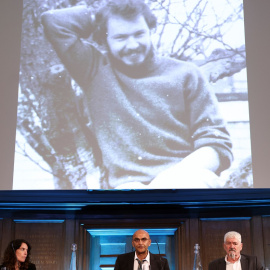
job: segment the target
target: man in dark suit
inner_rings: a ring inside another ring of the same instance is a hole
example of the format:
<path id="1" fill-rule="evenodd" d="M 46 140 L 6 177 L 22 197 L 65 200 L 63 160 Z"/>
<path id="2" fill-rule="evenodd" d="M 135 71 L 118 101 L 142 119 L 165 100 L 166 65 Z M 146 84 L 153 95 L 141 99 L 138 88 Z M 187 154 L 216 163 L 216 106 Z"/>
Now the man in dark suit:
<path id="1" fill-rule="evenodd" d="M 232 231 L 229 232 L 224 235 L 224 250 L 226 251 L 226 255 L 225 258 L 221 258 L 213 261 L 209 264 L 208 270 L 263 270 L 264 268 L 259 261 L 258 261 L 256 256 L 252 256 L 241 254 L 240 253 L 244 244 L 241 241 L 241 236 L 238 232 Z"/>
<path id="2" fill-rule="evenodd" d="M 115 270 L 137 270 L 142 269 L 149 270 L 151 265 L 151 270 L 169 270 L 168 260 L 164 258 L 159 255 L 153 254 L 149 252 L 148 248 L 151 244 L 151 240 L 149 235 L 147 231 L 141 229 L 136 231 L 133 235 L 132 242 L 133 247 L 135 248 L 135 252 L 126 253 L 118 256 L 115 265 Z"/>

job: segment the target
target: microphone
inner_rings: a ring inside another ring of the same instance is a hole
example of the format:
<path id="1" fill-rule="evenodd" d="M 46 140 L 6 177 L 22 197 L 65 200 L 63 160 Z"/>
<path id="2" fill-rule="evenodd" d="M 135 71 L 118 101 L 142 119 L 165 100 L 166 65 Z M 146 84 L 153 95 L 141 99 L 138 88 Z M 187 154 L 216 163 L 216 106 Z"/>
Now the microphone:
<path id="1" fill-rule="evenodd" d="M 160 252 L 159 244 L 158 244 L 157 240 L 154 241 L 156 242 L 158 249 L 159 253 L 159 257 L 161 255 Z"/>
<path id="2" fill-rule="evenodd" d="M 230 257 L 234 260 L 235 260 L 236 254 L 235 255 L 236 250 L 234 248 L 230 248 L 229 253 L 229 257 Z"/>
<path id="3" fill-rule="evenodd" d="M 161 270 L 165 269 L 164 268 L 164 262 L 162 261 L 162 257 L 160 251 L 159 245 L 156 239 L 155 241 L 156 243 L 158 248 L 160 261 L 161 263 Z"/>
<path id="4" fill-rule="evenodd" d="M 14 248 L 13 242 L 11 243 L 14 254 L 16 259 L 16 264 L 17 262 L 18 267 L 20 267 L 19 262 L 17 258 L 15 249 Z"/>
<path id="5" fill-rule="evenodd" d="M 235 253 L 233 252 L 229 252 L 229 256 L 234 260 L 235 260 Z"/>

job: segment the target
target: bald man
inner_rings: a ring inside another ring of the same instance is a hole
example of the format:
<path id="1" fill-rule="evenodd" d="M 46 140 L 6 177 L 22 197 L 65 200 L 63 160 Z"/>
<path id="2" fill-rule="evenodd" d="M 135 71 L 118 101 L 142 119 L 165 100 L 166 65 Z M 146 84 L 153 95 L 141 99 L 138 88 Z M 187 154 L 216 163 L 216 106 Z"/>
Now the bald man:
<path id="1" fill-rule="evenodd" d="M 136 231 L 133 235 L 132 241 L 132 245 L 135 249 L 135 252 L 132 252 L 119 255 L 117 258 L 114 270 L 149 270 L 151 265 L 151 270 L 170 270 L 167 259 L 164 258 L 159 255 L 153 254 L 149 252 L 148 248 L 151 244 L 151 240 L 148 232 L 141 229 Z"/>

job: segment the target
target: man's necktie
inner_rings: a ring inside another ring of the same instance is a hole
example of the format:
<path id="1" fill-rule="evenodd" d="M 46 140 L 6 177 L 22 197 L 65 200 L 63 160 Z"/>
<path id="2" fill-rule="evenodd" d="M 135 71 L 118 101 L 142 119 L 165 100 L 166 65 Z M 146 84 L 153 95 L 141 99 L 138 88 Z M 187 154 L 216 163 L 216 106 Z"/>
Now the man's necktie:
<path id="1" fill-rule="evenodd" d="M 136 259 L 138 262 L 138 270 L 142 270 L 142 264 L 145 262 L 143 261 L 147 261 L 145 259 L 143 260 L 142 261 L 137 258 Z"/>

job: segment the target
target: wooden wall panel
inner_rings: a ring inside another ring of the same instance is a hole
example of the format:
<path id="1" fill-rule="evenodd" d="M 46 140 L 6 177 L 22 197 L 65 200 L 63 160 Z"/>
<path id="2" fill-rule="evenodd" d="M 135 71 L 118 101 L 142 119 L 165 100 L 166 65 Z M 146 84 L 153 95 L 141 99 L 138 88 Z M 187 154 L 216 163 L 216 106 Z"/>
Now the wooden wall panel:
<path id="1" fill-rule="evenodd" d="M 270 217 L 268 216 L 262 218 L 263 230 L 263 240 L 262 244 L 264 249 L 265 261 L 265 266 L 269 268 L 270 268 Z"/>
<path id="2" fill-rule="evenodd" d="M 181 246 L 184 246 L 184 237 L 183 237 L 185 234 L 185 224 L 180 227 L 180 224 L 175 234 L 175 250 L 173 254 L 175 257 L 175 265 L 176 269 L 182 269 L 181 265 L 183 264 L 183 259 L 181 257 L 181 252 L 180 254 Z"/>
<path id="3" fill-rule="evenodd" d="M 221 257 L 225 256 L 225 252 L 223 248 L 224 234 L 229 231 L 236 231 L 240 233 L 242 237 L 243 247 L 242 252 L 248 254 L 252 255 L 251 242 L 251 228 L 250 219 L 241 219 L 237 220 L 237 219 L 230 220 L 230 219 L 209 220 L 201 220 L 201 254 L 203 266 L 203 269 L 208 269 L 208 265 L 211 261 Z"/>
<path id="4" fill-rule="evenodd" d="M 0 219 L 0 258 L 3 256 L 1 256 L 3 252 L 2 244 L 3 232 L 3 219 Z"/>
<path id="5" fill-rule="evenodd" d="M 1 234 L 2 232 L 1 239 L 1 256 L 0 256 L 2 259 L 5 250 L 9 242 L 13 239 L 14 231 L 14 226 L 12 219 L 3 219 L 1 223 L 2 223 L 2 229 Z"/>
<path id="6" fill-rule="evenodd" d="M 262 217 L 260 216 L 254 216 L 253 218 L 252 216 L 251 222 L 252 228 L 251 226 L 252 240 L 252 254 L 257 256 L 257 258 L 260 262 L 264 264 L 265 262 L 264 256 L 263 239 L 263 232 Z"/>
<path id="7" fill-rule="evenodd" d="M 32 247 L 31 256 L 31 261 L 36 264 L 38 270 L 63 270 L 64 260 L 64 254 L 65 236 L 64 238 L 65 228 L 64 223 L 51 223 L 48 219 L 48 223 L 35 223 L 33 220 L 33 223 L 27 223 L 15 222 L 15 238 L 22 238 L 26 240 L 30 243 Z"/>

